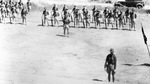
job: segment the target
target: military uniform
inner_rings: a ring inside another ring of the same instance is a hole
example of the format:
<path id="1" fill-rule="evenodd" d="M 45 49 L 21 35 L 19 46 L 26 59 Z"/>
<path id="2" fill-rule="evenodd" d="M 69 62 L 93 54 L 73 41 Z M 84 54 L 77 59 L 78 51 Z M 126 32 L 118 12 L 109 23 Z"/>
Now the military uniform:
<path id="1" fill-rule="evenodd" d="M 70 16 L 70 15 L 67 11 L 67 9 L 64 15 L 63 22 L 64 35 L 66 35 L 66 30 L 67 32 L 68 36 L 69 34 L 69 30 L 70 18 L 69 20 Z"/>
<path id="2" fill-rule="evenodd" d="M 130 21 L 131 25 L 131 28 L 134 28 L 134 32 L 135 30 L 135 20 L 137 17 L 137 16 L 133 10 L 132 11 L 130 14 L 130 19 L 131 23 Z"/>
<path id="3" fill-rule="evenodd" d="M 43 15 L 43 20 L 45 21 L 42 21 L 42 25 L 46 25 L 45 24 L 48 19 L 49 12 L 45 9 L 44 8 Z"/>
<path id="4" fill-rule="evenodd" d="M 27 5 L 28 12 L 30 12 L 31 8 L 31 4 L 32 5 L 30 1 L 29 2 L 28 0 Z"/>
<path id="5" fill-rule="evenodd" d="M 115 72 L 117 61 L 115 54 L 113 52 L 115 51 L 112 49 L 110 49 L 110 54 L 107 55 L 104 67 L 105 68 L 107 73 L 108 73 L 108 79 L 109 83 L 111 79 L 110 76 L 111 75 L 112 75 L 113 83 L 115 80 L 115 76 L 114 78 Z"/>

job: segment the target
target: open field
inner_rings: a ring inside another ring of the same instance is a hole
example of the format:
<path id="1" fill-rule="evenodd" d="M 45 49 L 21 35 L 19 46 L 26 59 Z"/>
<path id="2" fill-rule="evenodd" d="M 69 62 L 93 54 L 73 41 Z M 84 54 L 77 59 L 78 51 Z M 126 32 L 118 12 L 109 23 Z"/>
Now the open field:
<path id="1" fill-rule="evenodd" d="M 149 40 L 150 38 L 150 25 L 148 25 L 150 21 L 149 19 L 150 15 L 142 14 L 138 14 L 138 17 L 136 27 L 136 31 L 103 29 L 93 29 L 75 28 L 71 28 L 70 31 L 71 33 L 69 38 L 65 37 L 62 37 L 63 33 L 62 27 L 46 27 L 40 26 L 41 23 L 40 12 L 36 12 L 28 14 L 28 21 L 27 25 L 13 24 L 0 24 L 1 28 L 0 29 L 0 69 L 0 80 L 1 84 L 109 84 L 107 81 L 107 75 L 104 69 L 104 63 L 106 56 L 109 52 L 109 48 L 114 48 L 118 60 L 116 74 L 116 82 L 113 84 L 149 84 L 150 78 L 150 59 L 145 45 L 142 36 L 140 22 L 142 22 L 148 39 L 148 44 L 150 44 Z M 20 22 L 18 19 L 18 23 Z"/>
<path id="2" fill-rule="evenodd" d="M 136 31 L 120 30 L 85 28 L 70 28 L 70 34 L 69 38 L 67 37 L 63 37 L 63 28 L 61 27 L 41 26 L 41 12 L 33 10 L 35 11 L 30 13 L 27 17 L 27 21 L 28 21 L 27 25 L 20 25 L 21 20 L 19 17 L 16 24 L 0 24 L 0 84 L 150 84 L 150 58 L 146 46 L 145 46 L 141 30 L 141 21 L 143 24 L 144 29 L 148 40 L 148 44 L 150 44 L 150 24 L 149 26 L 150 20 L 150 15 L 138 13 L 138 17 L 136 21 Z M 104 70 L 104 64 L 105 60 L 110 48 L 114 48 L 116 56 L 118 60 L 117 62 L 116 79 L 115 83 L 109 83 L 107 80 L 107 74 Z M 91 8 L 91 6 L 88 7 Z"/>

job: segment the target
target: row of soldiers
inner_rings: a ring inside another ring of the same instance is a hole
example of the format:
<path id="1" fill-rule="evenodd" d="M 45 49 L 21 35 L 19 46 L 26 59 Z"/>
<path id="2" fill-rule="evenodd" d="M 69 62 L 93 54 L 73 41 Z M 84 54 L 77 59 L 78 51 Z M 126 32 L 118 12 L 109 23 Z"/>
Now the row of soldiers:
<path id="1" fill-rule="evenodd" d="M 84 29 L 85 28 L 90 27 L 91 23 L 95 23 L 95 28 L 102 28 L 101 25 L 104 24 L 105 28 L 108 28 L 110 24 L 111 26 L 112 24 L 112 28 L 121 29 L 121 28 L 123 29 L 128 23 L 130 31 L 132 29 L 136 30 L 135 29 L 135 20 L 137 17 L 136 13 L 135 13 L 134 9 L 131 9 L 127 8 L 124 12 L 118 9 L 117 7 L 113 9 L 108 9 L 107 7 L 103 10 L 105 11 L 99 10 L 95 5 L 91 11 L 86 8 L 86 6 L 82 6 L 84 7 L 82 9 L 78 9 L 77 6 L 74 6 L 72 10 L 69 10 L 67 6 L 65 4 L 60 15 L 57 5 L 54 4 L 53 8 L 52 9 L 51 13 L 48 12 L 48 10 L 46 10 L 46 7 L 43 12 L 43 16 L 44 18 L 42 19 L 43 25 L 47 23 L 49 24 L 48 21 L 50 20 L 52 25 L 53 26 L 57 24 L 59 25 L 58 18 L 61 14 L 61 18 L 63 22 L 66 17 L 67 17 L 69 21 L 74 23 L 74 27 L 78 27 L 80 26 L 80 22 L 84 23 L 83 24 Z M 49 20 L 49 14 L 51 17 Z"/>
<path id="2" fill-rule="evenodd" d="M 26 24 L 26 17 L 27 13 L 31 10 L 31 4 L 30 0 L 28 0 L 26 4 L 23 3 L 22 0 L 21 0 L 18 2 L 13 1 L 9 0 L 10 1 L 5 1 L 1 0 L 0 3 L 0 20 L 1 24 L 3 21 L 5 24 L 5 19 L 8 18 L 9 18 L 11 24 L 14 23 L 15 23 L 16 19 L 17 16 L 20 15 L 21 15 L 23 25 L 24 24 Z"/>

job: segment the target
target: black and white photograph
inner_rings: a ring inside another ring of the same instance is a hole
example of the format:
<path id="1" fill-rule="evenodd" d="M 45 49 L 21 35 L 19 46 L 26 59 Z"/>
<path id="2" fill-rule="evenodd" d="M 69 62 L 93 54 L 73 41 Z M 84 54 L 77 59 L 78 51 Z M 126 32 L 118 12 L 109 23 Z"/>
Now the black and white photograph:
<path id="1" fill-rule="evenodd" d="M 150 84 L 150 0 L 0 0 L 0 84 Z"/>

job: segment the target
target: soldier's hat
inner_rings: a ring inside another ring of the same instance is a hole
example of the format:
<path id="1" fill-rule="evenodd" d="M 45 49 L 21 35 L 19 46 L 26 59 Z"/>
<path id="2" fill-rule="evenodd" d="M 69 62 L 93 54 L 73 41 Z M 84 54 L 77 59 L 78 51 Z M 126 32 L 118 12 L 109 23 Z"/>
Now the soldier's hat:
<path id="1" fill-rule="evenodd" d="M 110 52 L 114 52 L 114 49 L 112 48 L 111 47 Z"/>

